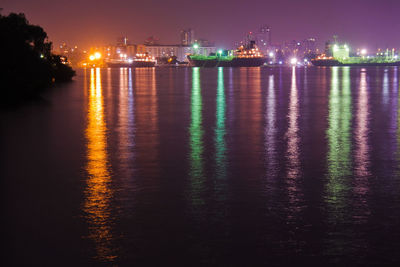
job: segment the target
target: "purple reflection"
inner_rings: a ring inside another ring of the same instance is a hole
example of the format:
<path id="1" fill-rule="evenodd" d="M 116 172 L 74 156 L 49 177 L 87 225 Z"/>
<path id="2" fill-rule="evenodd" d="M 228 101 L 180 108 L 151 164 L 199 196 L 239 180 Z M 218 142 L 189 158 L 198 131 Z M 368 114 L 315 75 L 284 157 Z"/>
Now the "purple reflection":
<path id="1" fill-rule="evenodd" d="M 363 222 L 369 216 L 369 210 L 366 197 L 369 191 L 369 183 L 368 178 L 370 174 L 369 147 L 368 143 L 369 111 L 369 107 L 367 87 L 367 81 L 366 72 L 363 68 L 361 72 L 360 85 L 357 105 L 356 107 L 357 111 L 355 121 L 355 128 L 354 137 L 355 141 L 354 164 L 355 169 L 354 192 L 356 199 L 355 219 L 359 222 Z"/>
<path id="2" fill-rule="evenodd" d="M 391 102 L 391 109 L 390 113 L 391 117 L 391 122 L 390 124 L 391 128 L 391 132 L 392 130 L 395 134 L 397 127 L 397 122 L 398 112 L 397 108 L 398 90 L 398 69 L 399 68 L 395 67 L 393 69 L 393 74 L 392 91 L 391 98 L 390 96 Z"/>
<path id="3" fill-rule="evenodd" d="M 266 104 L 265 115 L 266 126 L 265 131 L 265 146 L 267 158 L 268 163 L 267 164 L 268 177 L 275 176 L 277 171 L 276 146 L 276 133 L 277 129 L 276 122 L 276 101 L 274 83 L 274 75 L 270 75 L 268 83 L 268 92 Z"/>
<path id="4" fill-rule="evenodd" d="M 385 69 L 384 72 L 383 83 L 382 87 L 383 87 L 382 101 L 385 109 L 388 103 L 389 97 L 390 99 L 389 92 L 389 74 L 388 69 Z"/>
<path id="5" fill-rule="evenodd" d="M 369 108 L 367 88 L 366 72 L 362 70 L 361 74 L 360 87 L 358 97 L 356 120 L 355 135 L 356 146 L 355 151 L 355 165 L 356 175 L 359 177 L 365 177 L 369 175 L 369 158 L 368 151 L 369 150 L 368 143 L 368 122 Z M 367 188 L 362 187 L 357 189 L 358 192 L 366 192 Z"/>
<path id="6" fill-rule="evenodd" d="M 300 165 L 299 156 L 299 138 L 298 133 L 299 129 L 298 127 L 299 107 L 297 90 L 296 79 L 296 70 L 293 66 L 292 74 L 292 78 L 290 94 L 289 105 L 289 109 L 288 120 L 289 124 L 286 136 L 288 140 L 287 157 L 289 161 L 288 164 L 288 179 L 294 179 L 298 177 L 300 171 L 299 170 Z"/>
<path id="7" fill-rule="evenodd" d="M 119 102 L 118 125 L 118 133 L 119 137 L 118 142 L 118 151 L 119 162 L 121 169 L 125 172 L 122 176 L 126 179 L 130 180 L 132 173 L 131 169 L 134 156 L 135 138 L 134 104 L 132 84 L 132 73 L 131 69 L 123 68 L 119 69 L 120 74 L 119 81 Z"/>
<path id="8" fill-rule="evenodd" d="M 287 168 L 287 178 L 289 201 L 292 205 L 291 209 L 297 211 L 301 210 L 299 206 L 292 206 L 299 202 L 300 200 L 299 196 L 300 190 L 298 186 L 297 179 L 299 177 L 300 173 L 299 133 L 298 121 L 299 113 L 299 108 L 298 95 L 296 81 L 296 69 L 297 68 L 293 67 L 292 72 L 292 77 L 289 101 L 288 125 L 288 129 L 286 133 L 287 143 L 287 147 L 286 158 L 288 159 Z"/>

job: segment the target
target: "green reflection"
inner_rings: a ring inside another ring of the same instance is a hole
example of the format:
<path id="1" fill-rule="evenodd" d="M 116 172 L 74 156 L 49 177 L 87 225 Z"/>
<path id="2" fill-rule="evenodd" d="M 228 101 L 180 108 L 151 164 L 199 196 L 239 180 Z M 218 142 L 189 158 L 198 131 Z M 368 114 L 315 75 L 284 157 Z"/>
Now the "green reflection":
<path id="1" fill-rule="evenodd" d="M 328 119 L 329 127 L 327 131 L 328 143 L 328 173 L 329 177 L 327 185 L 327 200 L 333 215 L 334 220 L 339 219 L 344 212 L 342 209 L 346 206 L 345 197 L 349 189 L 349 185 L 346 181 L 346 177 L 351 176 L 351 126 L 352 114 L 350 82 L 350 71 L 349 67 L 342 68 L 342 90 L 340 91 L 339 86 L 338 67 L 332 67 L 331 88 L 329 98 L 329 117 Z"/>
<path id="2" fill-rule="evenodd" d="M 203 180 L 203 140 L 202 117 L 202 102 L 200 80 L 200 73 L 199 68 L 193 68 L 192 77 L 191 109 L 191 122 L 189 130 L 190 134 L 190 159 L 191 171 L 190 171 L 192 191 L 192 198 L 193 204 L 203 204 L 204 201 L 202 199 L 199 195 L 202 190 L 204 181 Z"/>
<path id="3" fill-rule="evenodd" d="M 216 160 L 217 174 L 218 178 L 222 178 L 226 177 L 226 145 L 225 138 L 226 132 L 225 125 L 226 117 L 225 113 L 226 105 L 225 100 L 224 77 L 223 68 L 219 66 L 218 71 L 218 85 L 217 89 L 216 110 L 216 119 L 215 136 L 216 156 Z"/>

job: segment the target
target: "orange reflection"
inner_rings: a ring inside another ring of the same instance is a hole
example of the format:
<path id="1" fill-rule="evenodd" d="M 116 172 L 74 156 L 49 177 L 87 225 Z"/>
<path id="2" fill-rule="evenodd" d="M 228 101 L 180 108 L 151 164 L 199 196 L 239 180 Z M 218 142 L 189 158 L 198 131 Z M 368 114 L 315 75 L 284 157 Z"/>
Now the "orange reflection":
<path id="1" fill-rule="evenodd" d="M 107 129 L 104 117 L 104 109 L 103 105 L 100 69 L 91 69 L 90 78 L 90 88 L 88 108 L 88 125 L 86 130 L 87 148 L 87 163 L 86 170 L 88 174 L 87 185 L 85 192 L 84 212 L 86 213 L 86 218 L 89 224 L 89 237 L 94 241 L 96 249 L 96 258 L 102 261 L 113 261 L 116 257 L 115 252 L 112 248 L 112 242 L 113 238 L 111 225 L 112 219 L 110 209 L 110 203 L 113 193 L 110 187 L 111 178 L 108 166 L 106 133 Z"/>

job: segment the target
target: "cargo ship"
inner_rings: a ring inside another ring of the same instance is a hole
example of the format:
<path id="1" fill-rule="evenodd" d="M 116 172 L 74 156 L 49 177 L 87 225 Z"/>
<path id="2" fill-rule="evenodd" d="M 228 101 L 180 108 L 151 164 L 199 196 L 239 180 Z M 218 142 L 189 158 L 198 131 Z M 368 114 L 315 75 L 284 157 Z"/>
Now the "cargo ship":
<path id="1" fill-rule="evenodd" d="M 385 55 L 369 56 L 365 55 L 357 56 L 349 56 L 349 47 L 346 45 L 341 45 L 335 44 L 332 49 L 332 56 L 327 56 L 324 54 L 320 55 L 311 61 L 314 66 L 400 66 L 400 61 L 397 55 L 385 53 Z M 366 54 L 365 52 L 360 54 Z"/>
<path id="2" fill-rule="evenodd" d="M 249 44 L 240 46 L 237 50 L 233 51 L 224 51 L 220 50 L 216 53 L 213 53 L 208 56 L 194 54 L 188 56 L 189 61 L 192 66 L 201 67 L 257 67 L 262 65 L 266 62 L 266 58 L 259 50 L 254 41 L 250 41 Z"/>
<path id="3" fill-rule="evenodd" d="M 148 53 L 138 53 L 133 59 L 131 58 L 111 59 L 105 60 L 107 67 L 118 67 L 116 68 L 123 67 L 154 67 L 156 63 L 156 62 L 155 58 L 148 55 Z"/>

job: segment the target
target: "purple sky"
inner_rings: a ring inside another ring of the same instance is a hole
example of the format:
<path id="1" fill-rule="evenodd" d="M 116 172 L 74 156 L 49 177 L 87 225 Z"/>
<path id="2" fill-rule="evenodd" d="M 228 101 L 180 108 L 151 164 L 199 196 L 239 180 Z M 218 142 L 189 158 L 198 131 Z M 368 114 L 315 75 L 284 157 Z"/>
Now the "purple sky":
<path id="1" fill-rule="evenodd" d="M 135 43 L 142 43 L 148 36 L 155 35 L 164 43 L 179 43 L 179 29 L 190 27 L 194 29 L 196 38 L 200 37 L 215 41 L 218 46 L 230 48 L 233 42 L 239 40 L 249 31 L 254 31 L 262 24 L 270 25 L 272 32 L 272 39 L 274 43 L 296 39 L 300 40 L 309 37 L 316 37 L 320 46 L 334 34 L 339 35 L 339 40 L 348 42 L 353 46 L 367 47 L 373 49 L 380 47 L 393 47 L 400 48 L 400 0 L 272 0 L 235 1 L 221 0 L 125 0 L 67 0 L 63 1 L 55 0 L 0 0 L 0 7 L 4 8 L 3 15 L 12 12 L 24 12 L 31 23 L 42 25 L 55 45 L 65 40 L 70 45 L 86 46 L 98 43 L 114 43 L 117 36 L 125 35 Z"/>

